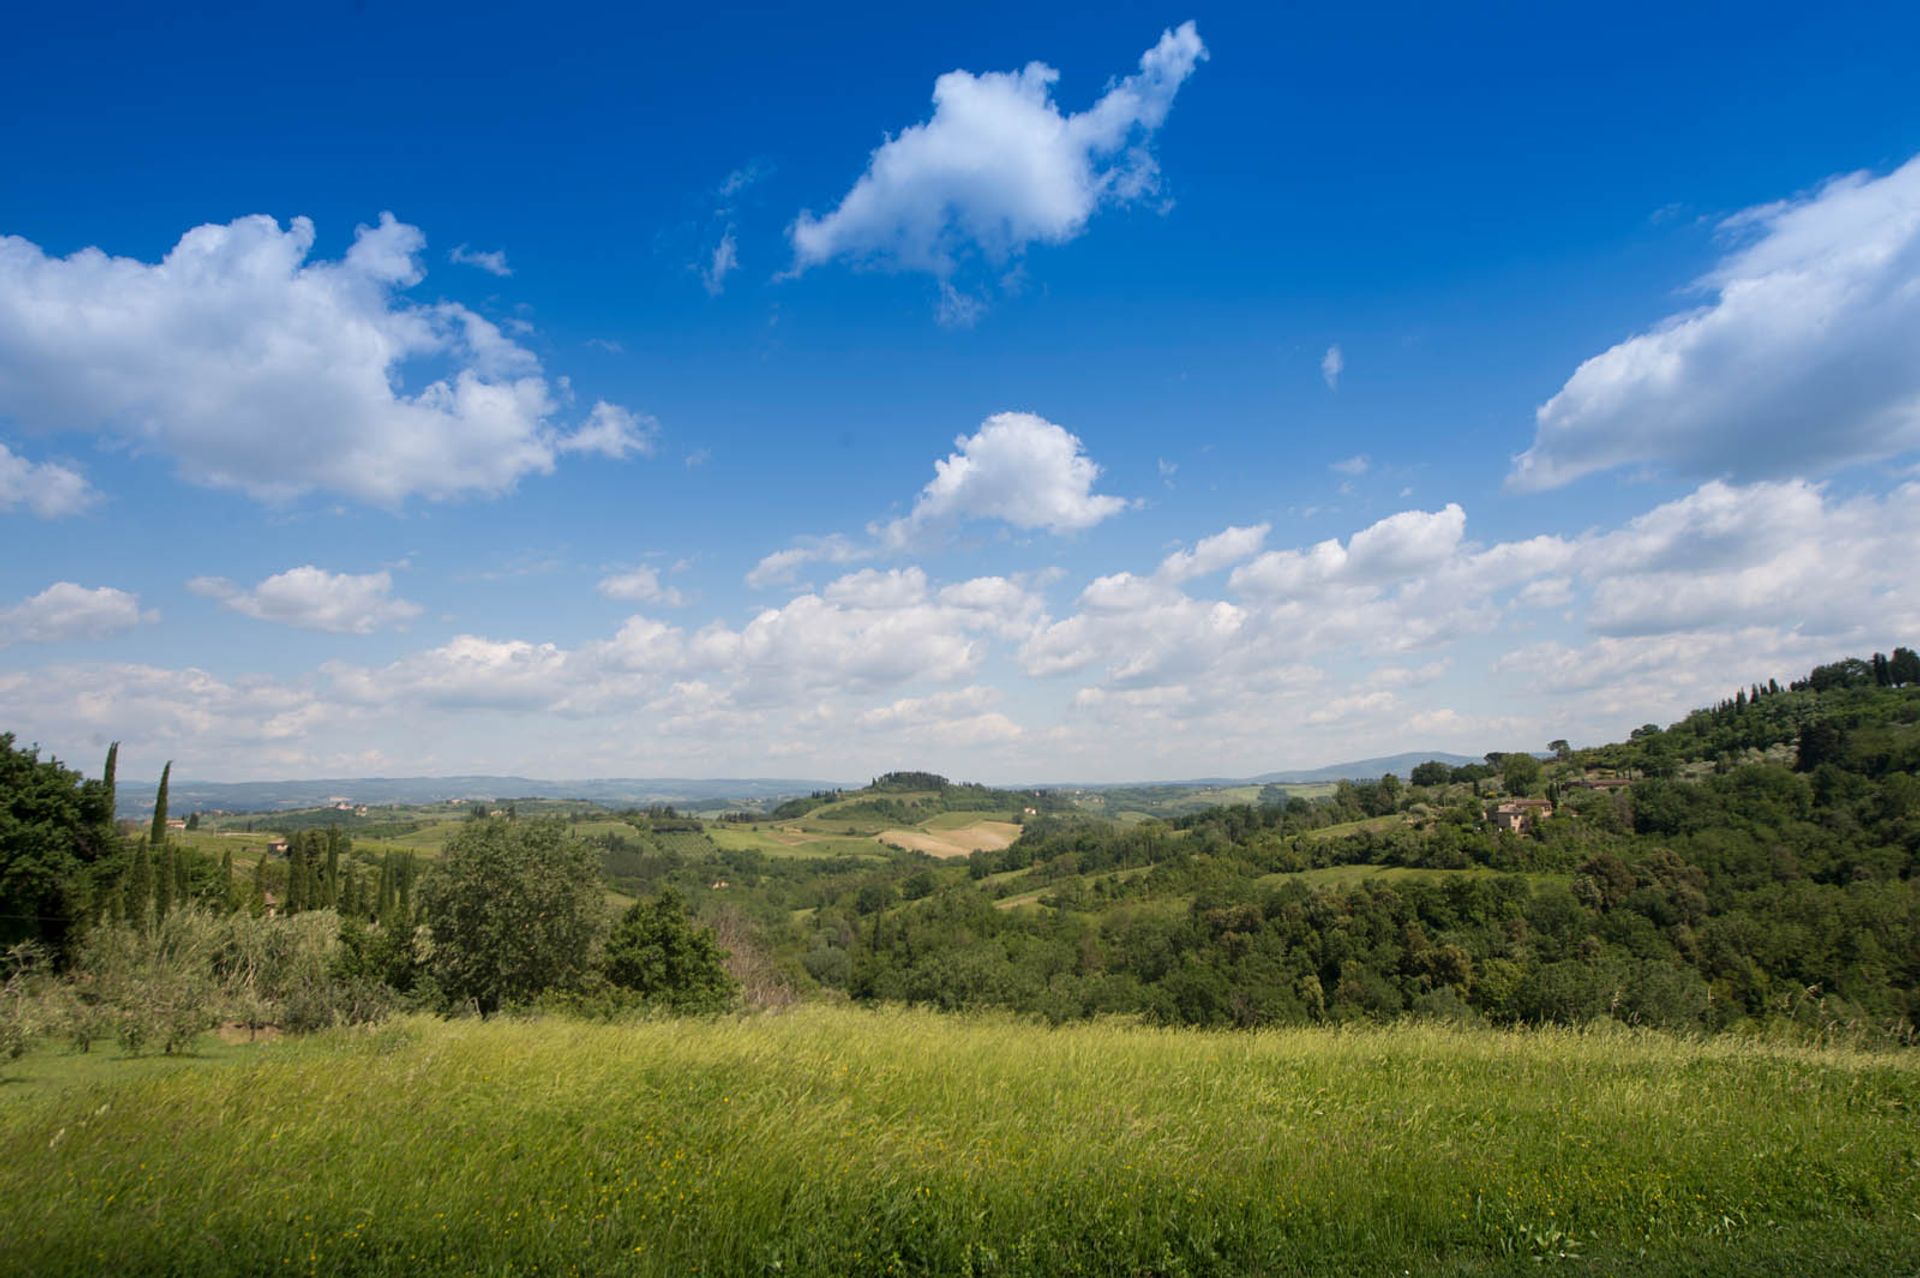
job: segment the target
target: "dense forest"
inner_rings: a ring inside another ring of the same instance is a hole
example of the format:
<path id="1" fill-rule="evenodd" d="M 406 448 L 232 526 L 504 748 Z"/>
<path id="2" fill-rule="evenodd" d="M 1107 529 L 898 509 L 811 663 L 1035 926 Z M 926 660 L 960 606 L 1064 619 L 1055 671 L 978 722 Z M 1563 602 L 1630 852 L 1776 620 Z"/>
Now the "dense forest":
<path id="1" fill-rule="evenodd" d="M 1702 1031 L 1776 1029 L 1912 1040 L 1920 1010 L 1920 659 L 1903 647 L 1891 655 L 1836 662 L 1788 684 L 1755 682 L 1665 728 L 1647 724 L 1617 744 L 1491 755 L 1480 765 L 1430 764 L 1307 799 L 1270 787 L 1257 802 L 1127 823 L 1078 808 L 1054 795 L 957 785 L 930 774 L 889 774 L 865 790 L 796 800 L 795 809 L 885 818 L 1012 808 L 1024 823 L 1012 846 L 943 861 L 913 852 L 783 857 L 719 846 L 716 824 L 657 809 L 608 814 L 583 836 L 567 818 L 475 813 L 439 860 L 360 852 L 341 829 L 304 828 L 245 873 L 168 839 L 164 787 L 149 831 L 129 835 L 113 825 L 112 763 L 93 781 L 0 737 L 0 928 L 48 981 L 102 963 L 103 938 L 159 937 L 176 914 L 302 929 L 321 946 L 301 1003 L 310 1022 L 403 1006 L 490 1008 L 539 1001 L 607 1012 L 643 1002 L 714 1009 L 745 992 L 1018 1011 L 1060 1021 L 1121 1013 L 1163 1023 L 1246 1026 L 1424 1017 L 1506 1024 L 1623 1022 Z M 525 951 L 538 934 L 566 952 L 526 955 L 512 974 L 460 970 L 460 938 Z M 526 932 L 516 908 L 546 918 L 577 910 L 578 928 Z M 602 884 L 636 899 L 617 925 L 607 916 Z"/>

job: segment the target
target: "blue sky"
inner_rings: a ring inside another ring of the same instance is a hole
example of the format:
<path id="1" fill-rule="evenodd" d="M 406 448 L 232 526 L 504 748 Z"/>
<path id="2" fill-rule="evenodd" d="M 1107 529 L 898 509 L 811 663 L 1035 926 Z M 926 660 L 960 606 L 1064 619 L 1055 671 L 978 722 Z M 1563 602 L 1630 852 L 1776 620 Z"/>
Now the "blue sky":
<path id="1" fill-rule="evenodd" d="M 368 6 L 172 15 L 84 6 L 13 18 L 0 72 L 0 727 L 86 763 L 116 737 L 137 775 L 170 756 L 192 777 L 445 773 L 864 776 L 897 765 L 989 779 L 1097 780 L 1245 773 L 1411 748 L 1502 749 L 1608 738 L 1765 676 L 1916 638 L 1920 598 L 1897 569 L 1920 522 L 1920 104 L 1911 93 L 1910 7 L 1373 7 L 676 13 Z"/>

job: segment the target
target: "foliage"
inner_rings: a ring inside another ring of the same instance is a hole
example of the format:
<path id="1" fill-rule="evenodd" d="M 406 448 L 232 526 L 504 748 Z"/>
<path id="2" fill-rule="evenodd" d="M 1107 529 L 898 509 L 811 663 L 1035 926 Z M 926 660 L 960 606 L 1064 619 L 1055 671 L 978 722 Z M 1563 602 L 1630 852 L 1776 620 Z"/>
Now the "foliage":
<path id="1" fill-rule="evenodd" d="M 112 788 L 103 782 L 90 782 L 55 759 L 40 760 L 37 748 L 16 749 L 13 734 L 0 733 L 0 945 L 33 939 L 62 952 L 71 932 L 92 906 L 99 869 L 112 865 L 120 853 L 120 842 L 113 829 Z"/>
<path id="2" fill-rule="evenodd" d="M 447 998 L 489 1013 L 508 1003 L 532 1001 L 546 990 L 578 984 L 590 969 L 593 950 L 604 930 L 605 913 L 597 857 L 587 844 L 568 835 L 563 818 L 523 821 L 485 817 L 468 823 L 448 844 L 442 858 L 422 882 L 423 907 L 433 937 L 429 968 Z"/>
<path id="3" fill-rule="evenodd" d="M 678 1012 L 700 1013 L 724 1010 L 738 994 L 738 986 L 725 968 L 727 954 L 717 945 L 713 932 L 690 922 L 683 899 L 669 888 L 653 899 L 640 901 L 631 906 L 613 929 L 606 946 L 605 974 L 614 985 L 632 991 L 647 1003 Z"/>

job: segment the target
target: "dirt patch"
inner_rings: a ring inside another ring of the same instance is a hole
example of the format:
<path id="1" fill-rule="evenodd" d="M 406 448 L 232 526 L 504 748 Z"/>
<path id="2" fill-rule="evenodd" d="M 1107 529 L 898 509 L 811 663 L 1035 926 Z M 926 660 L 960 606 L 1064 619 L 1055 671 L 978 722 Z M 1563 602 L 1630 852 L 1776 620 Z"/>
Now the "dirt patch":
<path id="1" fill-rule="evenodd" d="M 874 837 L 882 844 L 924 853 L 937 857 L 964 857 L 977 850 L 999 850 L 1007 847 L 1020 835 L 1021 827 L 1009 822 L 981 821 L 962 828 L 934 832 L 912 829 L 893 829 L 884 831 Z"/>

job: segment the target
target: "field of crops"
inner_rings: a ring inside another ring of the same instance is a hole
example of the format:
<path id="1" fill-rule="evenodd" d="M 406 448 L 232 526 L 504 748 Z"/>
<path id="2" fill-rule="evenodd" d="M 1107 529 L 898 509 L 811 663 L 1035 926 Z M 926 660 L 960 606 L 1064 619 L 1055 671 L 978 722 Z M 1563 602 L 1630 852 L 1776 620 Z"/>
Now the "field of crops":
<path id="1" fill-rule="evenodd" d="M 619 1026 L 559 1021 L 408 1021 L 166 1062 L 31 1055 L 0 1090 L 0 1273 L 414 1273 L 1465 1274 L 1541 1272 L 1717 1274 L 1911 1273 L 1920 1262 L 1920 1064 L 1913 1057 L 1673 1038 L 1629 1031 L 1504 1033 L 1417 1026 L 1240 1034 L 1161 1031 L 1110 1022 L 1050 1030 L 1021 1021 L 813 1007 L 782 1016 Z"/>

